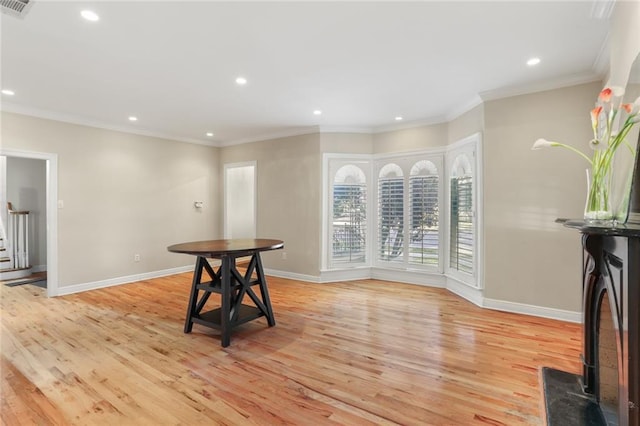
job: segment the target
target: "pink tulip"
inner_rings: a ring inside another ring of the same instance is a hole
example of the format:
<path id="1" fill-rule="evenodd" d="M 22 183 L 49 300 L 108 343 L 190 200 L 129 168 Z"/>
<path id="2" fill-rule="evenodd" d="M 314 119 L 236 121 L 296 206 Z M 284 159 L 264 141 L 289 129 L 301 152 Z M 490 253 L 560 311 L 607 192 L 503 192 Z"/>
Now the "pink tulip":
<path id="1" fill-rule="evenodd" d="M 612 86 L 611 88 L 607 87 L 602 90 L 599 95 L 598 99 L 602 102 L 606 103 L 611 101 L 611 96 L 619 97 L 623 96 L 625 92 L 624 88 L 617 86 Z"/>
<path id="2" fill-rule="evenodd" d="M 598 117 L 602 111 L 603 107 L 602 106 L 598 106 L 591 110 L 591 116 L 592 126 L 595 128 L 597 126 L 598 122 Z"/>
<path id="3" fill-rule="evenodd" d="M 603 102 L 609 102 L 611 98 L 612 92 L 611 88 L 604 88 L 600 93 L 598 99 Z"/>

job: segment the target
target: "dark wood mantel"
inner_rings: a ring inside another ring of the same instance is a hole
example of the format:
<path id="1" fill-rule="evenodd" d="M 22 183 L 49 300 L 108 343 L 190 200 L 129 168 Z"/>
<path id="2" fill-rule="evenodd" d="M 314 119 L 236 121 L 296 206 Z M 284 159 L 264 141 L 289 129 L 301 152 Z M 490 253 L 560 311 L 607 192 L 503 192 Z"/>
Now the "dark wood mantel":
<path id="1" fill-rule="evenodd" d="M 583 383 L 584 391 L 599 398 L 599 387 L 597 367 L 599 314 L 600 303 L 605 292 L 608 296 L 616 335 L 618 366 L 618 425 L 640 426 L 640 224 L 619 225 L 614 227 L 594 227 L 580 220 L 567 220 L 562 222 L 565 226 L 579 230 L 582 234 L 582 243 L 584 251 L 583 288 Z"/>

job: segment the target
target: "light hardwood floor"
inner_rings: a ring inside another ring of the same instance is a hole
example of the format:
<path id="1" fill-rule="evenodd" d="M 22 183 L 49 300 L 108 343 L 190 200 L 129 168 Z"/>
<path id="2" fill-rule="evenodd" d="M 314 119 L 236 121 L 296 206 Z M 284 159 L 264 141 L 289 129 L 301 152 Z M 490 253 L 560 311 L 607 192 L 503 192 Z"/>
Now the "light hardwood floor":
<path id="1" fill-rule="evenodd" d="M 195 324 L 192 334 L 182 334 L 191 274 L 178 275 L 50 299 L 43 289 L 29 285 L 1 288 L 2 312 L 1 348 L 2 386 L 1 420 L 6 425 L 37 424 L 191 425 L 204 424 L 316 424 L 496 425 L 543 424 L 539 368 L 546 365 L 575 373 L 579 372 L 580 325 L 481 309 L 445 290 L 372 280 L 330 284 L 313 284 L 269 277 L 269 284 L 277 325 L 268 329 L 264 317 L 235 330 L 229 348 L 222 348 L 216 331 Z M 209 303 L 216 306 L 218 300 L 212 296 Z"/>

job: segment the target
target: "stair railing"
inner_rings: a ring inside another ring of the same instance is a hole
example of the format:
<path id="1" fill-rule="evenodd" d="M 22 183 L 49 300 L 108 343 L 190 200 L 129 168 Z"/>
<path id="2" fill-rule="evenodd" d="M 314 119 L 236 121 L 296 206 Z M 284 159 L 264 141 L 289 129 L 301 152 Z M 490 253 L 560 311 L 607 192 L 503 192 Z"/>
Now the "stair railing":
<path id="1" fill-rule="evenodd" d="M 11 203 L 8 203 L 8 233 L 7 237 L 11 250 L 11 256 L 14 269 L 30 268 L 29 253 L 29 223 L 30 211 L 19 211 L 13 210 Z"/>

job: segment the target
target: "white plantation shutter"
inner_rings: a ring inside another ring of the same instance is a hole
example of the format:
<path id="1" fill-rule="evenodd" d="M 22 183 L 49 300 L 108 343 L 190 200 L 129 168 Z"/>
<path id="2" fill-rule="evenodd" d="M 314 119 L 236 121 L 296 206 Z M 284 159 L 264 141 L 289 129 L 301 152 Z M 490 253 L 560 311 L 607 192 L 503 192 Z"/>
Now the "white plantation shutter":
<path id="1" fill-rule="evenodd" d="M 365 263 L 366 256 L 367 214 L 366 210 L 367 200 L 367 185 L 365 175 L 361 169 L 354 165 L 345 165 L 336 172 L 332 187 L 332 204 L 333 208 L 332 215 L 332 239 L 331 264 L 342 264 Z"/>
<path id="2" fill-rule="evenodd" d="M 475 233 L 474 222 L 473 189 L 473 177 L 471 163 L 466 154 L 460 154 L 455 158 L 450 177 L 450 230 L 449 263 L 450 268 L 470 275 L 474 273 L 474 249 L 475 245 L 474 238 Z"/>
<path id="3" fill-rule="evenodd" d="M 378 259 L 383 261 L 400 262 L 404 262 L 404 179 L 402 170 L 397 164 L 391 163 L 384 166 L 380 171 L 378 181 Z"/>
<path id="4" fill-rule="evenodd" d="M 410 227 L 409 256 L 408 263 L 416 265 L 431 265 L 437 267 L 439 263 L 439 207 L 438 203 L 439 193 L 439 183 L 438 170 L 432 162 L 423 160 L 414 164 L 411 170 L 409 182 L 410 206 Z"/>
<path id="5" fill-rule="evenodd" d="M 323 154 L 323 219 L 321 272 L 327 272 L 327 277 L 351 278 L 380 273 L 410 282 L 422 282 L 434 276 L 482 290 L 483 265 L 482 140 L 479 132 L 447 146 L 416 152 L 381 154 Z"/>

